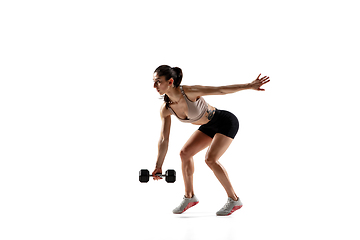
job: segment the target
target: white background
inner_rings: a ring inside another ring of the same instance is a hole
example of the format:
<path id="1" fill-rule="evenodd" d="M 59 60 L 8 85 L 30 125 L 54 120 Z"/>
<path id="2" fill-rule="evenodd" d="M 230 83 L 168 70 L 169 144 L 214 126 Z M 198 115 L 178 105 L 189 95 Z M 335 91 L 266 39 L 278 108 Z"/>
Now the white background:
<path id="1" fill-rule="evenodd" d="M 88 1 L 1 1 L 0 8 L 0 211 L 0 239 L 145 239 L 244 239 L 320 239 L 359 239 L 359 152 L 359 71 L 359 43 L 358 24 L 360 20 L 355 1 Z M 152 72 L 161 64 L 181 67 L 184 73 L 183 84 L 215 86 L 251 82 L 261 73 L 270 76 L 271 82 L 264 86 L 266 92 L 246 91 L 224 96 L 210 96 L 205 99 L 213 106 L 233 112 L 239 118 L 240 130 L 232 145 L 221 160 L 244 206 L 230 217 L 220 218 L 214 215 L 226 202 L 228 196 L 204 162 L 204 150 L 195 157 L 195 192 L 201 203 L 182 215 L 173 215 L 172 211 L 180 202 L 184 193 L 178 152 L 197 126 L 184 124 L 173 118 L 169 151 L 162 169 L 175 168 L 178 174 L 177 182 L 169 185 L 163 181 L 144 184 L 138 183 L 138 171 L 142 168 L 154 169 L 160 128 L 159 109 L 162 101 L 153 87 Z"/>

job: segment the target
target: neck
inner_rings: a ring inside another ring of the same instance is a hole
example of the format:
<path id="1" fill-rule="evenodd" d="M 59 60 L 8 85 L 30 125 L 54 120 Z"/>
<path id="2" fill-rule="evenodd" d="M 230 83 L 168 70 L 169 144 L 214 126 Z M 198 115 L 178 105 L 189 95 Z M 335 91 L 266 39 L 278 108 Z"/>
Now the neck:
<path id="1" fill-rule="evenodd" d="M 180 89 L 179 87 L 177 88 L 170 88 L 168 92 L 166 92 L 166 95 L 170 98 L 171 102 L 176 103 L 181 99 L 182 94 Z"/>

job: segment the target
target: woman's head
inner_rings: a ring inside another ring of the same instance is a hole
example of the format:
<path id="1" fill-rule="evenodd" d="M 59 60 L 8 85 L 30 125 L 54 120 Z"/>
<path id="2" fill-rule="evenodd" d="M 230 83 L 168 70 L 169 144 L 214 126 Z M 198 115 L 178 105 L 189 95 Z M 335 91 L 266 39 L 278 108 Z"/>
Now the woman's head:
<path id="1" fill-rule="evenodd" d="M 182 71 L 180 68 L 176 67 L 173 68 L 167 65 L 160 65 L 154 72 L 153 78 L 154 82 L 154 88 L 156 88 L 160 95 L 164 95 L 164 100 L 166 103 L 166 107 L 168 108 L 171 102 L 170 98 L 166 95 L 166 92 L 168 92 L 170 88 L 177 88 L 180 86 L 182 79 L 183 76 Z"/>
<path id="2" fill-rule="evenodd" d="M 163 95 L 169 87 L 173 87 L 175 88 L 179 87 L 180 84 L 182 80 L 183 75 L 181 69 L 177 67 L 171 68 L 170 66 L 166 65 L 160 65 L 154 72 L 154 87 L 158 90 L 161 95 Z"/>

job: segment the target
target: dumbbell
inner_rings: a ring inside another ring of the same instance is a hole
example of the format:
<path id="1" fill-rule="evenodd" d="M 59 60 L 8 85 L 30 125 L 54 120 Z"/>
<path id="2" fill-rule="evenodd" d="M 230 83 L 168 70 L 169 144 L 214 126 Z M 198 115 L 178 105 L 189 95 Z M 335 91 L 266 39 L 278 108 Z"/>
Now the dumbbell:
<path id="1" fill-rule="evenodd" d="M 171 169 L 170 169 L 165 172 L 165 175 L 161 174 L 155 174 L 156 176 L 165 177 L 165 181 L 168 183 L 174 183 L 176 180 L 176 174 L 175 170 Z M 154 175 L 150 175 L 149 171 L 146 169 L 141 169 L 139 172 L 139 181 L 143 183 L 145 183 L 149 181 L 149 177 Z"/>

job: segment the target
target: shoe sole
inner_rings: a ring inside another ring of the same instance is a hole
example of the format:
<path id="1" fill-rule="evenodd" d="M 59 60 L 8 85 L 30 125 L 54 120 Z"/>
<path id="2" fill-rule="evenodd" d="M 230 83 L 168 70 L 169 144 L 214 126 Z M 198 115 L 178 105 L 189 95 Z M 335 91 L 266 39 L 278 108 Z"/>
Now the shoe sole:
<path id="1" fill-rule="evenodd" d="M 217 216 L 229 216 L 230 215 L 237 210 L 239 210 L 243 205 L 239 206 L 234 206 L 232 210 L 231 210 L 229 214 L 223 215 L 219 214 L 221 215 L 217 214 Z"/>
<path id="2" fill-rule="evenodd" d="M 188 204 L 184 209 L 183 211 L 179 213 L 174 213 L 177 214 L 181 214 L 190 208 L 198 204 L 200 202 L 192 202 L 188 203 Z"/>

